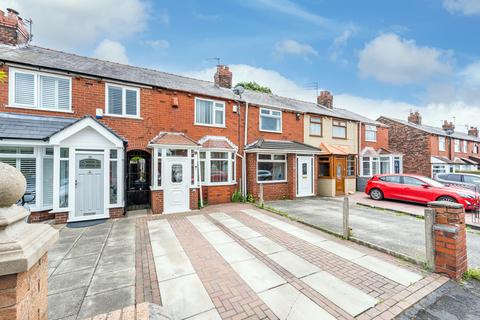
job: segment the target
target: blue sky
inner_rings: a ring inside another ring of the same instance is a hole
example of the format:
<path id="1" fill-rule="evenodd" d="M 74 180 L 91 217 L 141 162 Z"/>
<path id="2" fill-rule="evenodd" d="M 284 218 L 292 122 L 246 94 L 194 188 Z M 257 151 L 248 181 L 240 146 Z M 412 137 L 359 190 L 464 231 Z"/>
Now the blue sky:
<path id="1" fill-rule="evenodd" d="M 59 1 L 5 0 L 0 2 L 0 7 L 10 6 L 18 9 L 24 17 L 32 17 L 34 21 L 34 44 L 210 80 L 214 71 L 215 61 L 207 58 L 218 57 L 234 71 L 234 81 L 253 80 L 270 87 L 278 94 L 309 100 L 315 100 L 315 84 L 334 93 L 336 106 L 346 108 L 374 117 L 384 114 L 405 118 L 410 110 L 420 110 L 426 122 L 437 125 L 444 119 L 455 119 L 460 130 L 466 125 L 480 125 L 480 121 L 476 120 L 480 107 L 480 0 L 399 0 L 395 1 L 315 0 L 249 0 L 201 1 L 191 0 L 169 1 L 129 0 L 118 1 L 110 0 Z"/>

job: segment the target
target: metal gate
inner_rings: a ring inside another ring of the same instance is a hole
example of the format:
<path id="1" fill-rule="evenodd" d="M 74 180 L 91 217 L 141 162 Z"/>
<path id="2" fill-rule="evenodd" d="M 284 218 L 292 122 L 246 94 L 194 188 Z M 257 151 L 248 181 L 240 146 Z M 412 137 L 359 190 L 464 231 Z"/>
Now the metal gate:
<path id="1" fill-rule="evenodd" d="M 134 150 L 127 152 L 127 170 L 126 193 L 126 202 L 127 210 L 133 210 L 150 208 L 150 176 L 151 156 L 148 152 L 141 150 Z"/>

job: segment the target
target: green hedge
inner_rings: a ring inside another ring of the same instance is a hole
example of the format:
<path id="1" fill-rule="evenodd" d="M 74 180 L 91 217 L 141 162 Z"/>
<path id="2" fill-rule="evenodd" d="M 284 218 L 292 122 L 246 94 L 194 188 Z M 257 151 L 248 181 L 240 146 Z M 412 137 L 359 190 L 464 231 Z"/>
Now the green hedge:
<path id="1" fill-rule="evenodd" d="M 473 171 L 461 170 L 456 170 L 456 173 L 460 173 L 475 174 L 480 175 L 480 170 Z"/>

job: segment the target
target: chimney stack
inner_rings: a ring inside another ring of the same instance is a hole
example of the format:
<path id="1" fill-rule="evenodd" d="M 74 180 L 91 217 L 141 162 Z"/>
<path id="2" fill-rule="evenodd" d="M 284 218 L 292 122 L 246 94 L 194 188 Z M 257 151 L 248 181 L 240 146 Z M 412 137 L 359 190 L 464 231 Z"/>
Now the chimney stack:
<path id="1" fill-rule="evenodd" d="M 13 46 L 23 45 L 27 43 L 30 39 L 30 34 L 24 20 L 20 17 L 18 12 L 12 9 L 8 8 L 7 11 L 7 15 L 0 9 L 0 44 L 8 45 Z"/>
<path id="2" fill-rule="evenodd" d="M 479 136 L 478 132 L 478 128 L 476 127 L 471 126 L 468 131 L 468 135 L 470 136 L 477 137 Z"/>
<path id="3" fill-rule="evenodd" d="M 231 89 L 232 87 L 232 79 L 233 75 L 228 66 L 224 65 L 217 65 L 217 70 L 214 76 L 214 81 L 216 86 Z"/>
<path id="4" fill-rule="evenodd" d="M 442 125 L 442 129 L 447 132 L 448 131 L 450 131 L 452 133 L 454 132 L 455 126 L 453 123 L 454 122 L 449 122 L 446 120 L 445 119 Z"/>
<path id="5" fill-rule="evenodd" d="M 417 111 L 413 112 L 410 112 L 410 115 L 408 117 L 408 122 L 419 125 L 423 124 L 422 123 L 422 118 L 419 112 Z"/>
<path id="6" fill-rule="evenodd" d="M 321 91 L 317 98 L 317 104 L 321 105 L 328 108 L 333 109 L 333 96 L 330 92 L 325 90 L 326 91 Z"/>

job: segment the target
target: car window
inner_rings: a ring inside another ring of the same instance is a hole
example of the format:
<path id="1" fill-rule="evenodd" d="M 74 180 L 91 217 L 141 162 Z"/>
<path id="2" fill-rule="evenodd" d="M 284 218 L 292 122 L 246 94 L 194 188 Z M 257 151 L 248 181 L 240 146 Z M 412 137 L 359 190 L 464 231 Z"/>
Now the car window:
<path id="1" fill-rule="evenodd" d="M 392 183 L 396 183 L 400 184 L 401 183 L 400 178 L 400 176 L 381 176 L 383 177 L 379 177 L 379 180 L 386 182 Z"/>
<path id="2" fill-rule="evenodd" d="M 458 182 L 462 181 L 461 180 L 461 175 L 457 174 L 448 174 L 446 180 Z"/>
<path id="3" fill-rule="evenodd" d="M 469 176 L 465 175 L 464 177 L 463 175 L 464 181 L 465 182 L 467 183 L 480 184 L 480 176 L 476 177 L 478 176 Z"/>
<path id="4" fill-rule="evenodd" d="M 403 184 L 415 186 L 421 186 L 426 183 L 416 178 L 411 177 L 407 176 L 404 176 L 403 179 Z"/>

